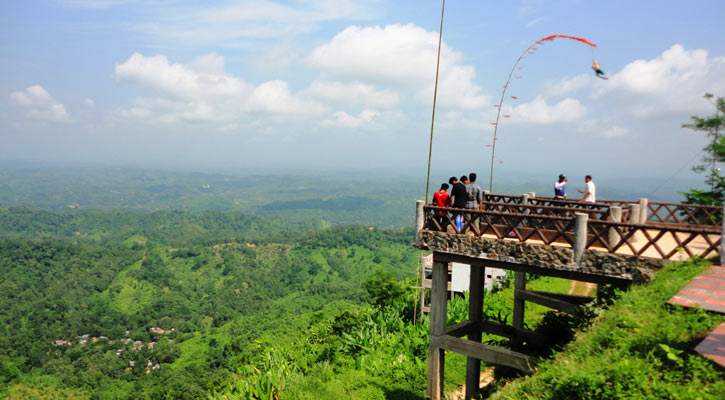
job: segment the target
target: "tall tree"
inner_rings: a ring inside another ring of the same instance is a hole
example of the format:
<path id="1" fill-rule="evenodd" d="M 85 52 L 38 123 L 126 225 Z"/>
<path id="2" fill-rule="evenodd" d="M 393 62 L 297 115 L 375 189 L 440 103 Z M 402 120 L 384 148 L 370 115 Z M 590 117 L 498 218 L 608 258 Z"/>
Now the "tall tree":
<path id="1" fill-rule="evenodd" d="M 694 204 L 708 204 L 719 205 L 723 204 L 723 195 L 725 191 L 725 178 L 720 173 L 719 162 L 725 162 L 725 137 L 720 136 L 725 130 L 725 98 L 721 97 L 715 98 L 713 94 L 707 93 L 703 96 L 715 107 L 715 114 L 703 118 L 696 116 L 691 116 L 692 123 L 683 124 L 683 127 L 698 131 L 705 132 L 709 140 L 709 144 L 703 149 L 705 153 L 702 163 L 693 167 L 694 172 L 706 173 L 705 183 L 709 186 L 709 190 L 699 190 L 693 189 L 688 192 L 682 193 L 686 198 L 685 203 Z"/>

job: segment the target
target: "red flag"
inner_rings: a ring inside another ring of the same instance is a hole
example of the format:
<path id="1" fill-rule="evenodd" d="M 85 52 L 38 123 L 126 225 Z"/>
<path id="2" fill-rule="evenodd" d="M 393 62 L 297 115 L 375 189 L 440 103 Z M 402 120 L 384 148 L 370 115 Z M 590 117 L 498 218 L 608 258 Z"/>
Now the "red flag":
<path id="1" fill-rule="evenodd" d="M 493 122 L 489 123 L 494 126 L 498 124 L 497 123 Z"/>
<path id="2" fill-rule="evenodd" d="M 510 115 L 504 115 L 504 118 L 509 118 L 512 116 Z"/>
<path id="3" fill-rule="evenodd" d="M 509 96 L 513 99 L 518 99 L 518 97 L 514 96 Z"/>

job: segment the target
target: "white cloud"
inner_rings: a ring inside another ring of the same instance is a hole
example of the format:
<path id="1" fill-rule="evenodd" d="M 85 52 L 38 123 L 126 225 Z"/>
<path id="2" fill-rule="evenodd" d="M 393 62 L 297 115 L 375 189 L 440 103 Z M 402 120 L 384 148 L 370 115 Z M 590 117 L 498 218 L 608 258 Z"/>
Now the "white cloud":
<path id="1" fill-rule="evenodd" d="M 290 37 L 318 30 L 321 23 L 338 20 L 359 20 L 368 19 L 379 14 L 378 0 L 310 0 L 291 2 L 260 0 L 243 0 L 214 6 L 186 4 L 178 6 L 168 5 L 151 9 L 152 18 L 135 26 L 136 30 L 154 37 L 181 41 L 185 44 L 208 44 L 237 47 L 250 45 L 250 41 L 288 36 Z"/>
<path id="2" fill-rule="evenodd" d="M 311 66 L 318 68 L 325 74 L 344 80 L 359 81 L 374 84 L 379 84 L 404 90 L 414 90 L 418 99 L 428 102 L 432 100 L 438 45 L 438 33 L 429 32 L 413 24 L 392 24 L 384 27 L 363 27 L 351 26 L 336 35 L 332 40 L 314 49 L 308 59 Z M 439 88 L 439 104 L 444 107 L 457 107 L 468 109 L 480 107 L 490 102 L 489 97 L 479 93 L 481 88 L 474 84 L 475 70 L 472 66 L 459 64 L 463 56 L 443 43 L 441 49 Z"/>
<path id="3" fill-rule="evenodd" d="M 10 99 L 18 105 L 28 109 L 26 116 L 33 119 L 37 119 L 55 122 L 69 122 L 72 120 L 64 105 L 56 100 L 40 85 L 28 86 L 24 91 L 17 91 L 10 94 Z"/>
<path id="4" fill-rule="evenodd" d="M 135 52 L 129 59 L 115 67 L 115 77 L 118 81 L 136 84 L 146 90 L 149 95 L 135 99 L 131 104 L 116 111 L 113 115 L 119 119 L 145 120 L 151 122 L 171 123 L 198 122 L 233 123 L 252 113 L 256 114 L 261 113 L 307 117 L 319 116 L 326 111 L 324 105 L 292 93 L 286 81 L 274 80 L 255 86 L 227 73 L 224 64 L 224 58 L 213 53 L 199 57 L 188 64 L 170 63 L 164 55 L 145 56 Z"/>
<path id="5" fill-rule="evenodd" d="M 395 92 L 391 90 L 377 90 L 373 85 L 360 82 L 345 82 L 321 80 L 314 80 L 308 89 L 310 95 L 327 100 L 352 104 L 359 104 L 380 107 L 395 107 L 399 102 L 399 95 Z"/>
<path id="6" fill-rule="evenodd" d="M 285 114 L 306 114 L 318 115 L 324 111 L 324 107 L 317 103 L 306 101 L 292 95 L 286 82 L 279 80 L 274 80 L 262 84 L 255 88 L 248 100 L 246 107 L 249 111 Z"/>
<path id="7" fill-rule="evenodd" d="M 153 90 L 158 91 L 184 99 L 193 99 L 213 97 L 229 97 L 243 95 L 251 90 L 250 85 L 239 79 L 224 73 L 223 58 L 211 54 L 197 59 L 189 66 L 181 64 L 170 64 L 165 56 L 160 54 L 150 57 L 135 52 L 125 63 L 115 65 L 115 77 L 120 81 L 126 81 L 138 84 Z M 215 72 L 209 72 L 210 68 Z"/>
<path id="8" fill-rule="evenodd" d="M 612 75 L 606 85 L 598 85 L 599 91 L 595 94 L 596 98 L 607 99 L 619 105 L 629 114 L 638 118 L 651 118 L 667 115 L 685 116 L 695 113 L 710 112 L 711 108 L 708 103 L 702 100 L 702 95 L 707 92 L 716 93 L 725 93 L 725 57 L 710 58 L 707 51 L 700 49 L 687 51 L 683 46 L 676 44 L 652 60 L 637 60 L 628 64 L 620 71 Z"/>
<path id="9" fill-rule="evenodd" d="M 526 27 L 529 28 L 530 28 L 541 22 L 545 20 L 545 18 L 543 17 L 538 17 L 527 22 Z"/>
<path id="10" fill-rule="evenodd" d="M 581 74 L 570 78 L 566 78 L 553 82 L 548 82 L 545 84 L 546 88 L 546 93 L 550 96 L 561 96 L 575 92 L 585 88 L 590 88 L 593 82 L 593 78 L 588 74 Z"/>
<path id="11" fill-rule="evenodd" d="M 380 112 L 371 109 L 367 109 L 362 111 L 356 116 L 351 115 L 343 111 L 338 111 L 332 114 L 332 116 L 323 121 L 323 125 L 342 128 L 359 128 L 371 124 L 373 120 L 380 116 Z"/>
<path id="12" fill-rule="evenodd" d="M 624 136 L 628 135 L 631 133 L 631 129 L 623 127 L 617 126 L 612 126 L 604 131 L 602 134 L 605 137 L 612 138 Z"/>
<path id="13" fill-rule="evenodd" d="M 84 99 L 84 103 L 87 107 L 91 108 L 95 108 L 96 105 L 94 100 L 90 98 L 86 98 Z"/>
<path id="14" fill-rule="evenodd" d="M 566 122 L 571 122 L 579 120 L 586 115 L 588 109 L 577 100 L 572 98 L 566 98 L 553 105 L 549 105 L 543 97 L 538 96 L 530 103 L 520 104 L 514 108 L 512 113 L 515 117 L 512 122 L 519 122 L 545 125 Z"/>

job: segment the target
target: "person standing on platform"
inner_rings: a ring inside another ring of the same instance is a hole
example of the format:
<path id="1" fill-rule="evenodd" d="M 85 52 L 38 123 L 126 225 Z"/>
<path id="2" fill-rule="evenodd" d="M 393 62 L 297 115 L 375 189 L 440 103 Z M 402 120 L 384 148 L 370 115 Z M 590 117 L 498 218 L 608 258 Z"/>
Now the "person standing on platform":
<path id="1" fill-rule="evenodd" d="M 555 194 L 554 198 L 558 200 L 566 200 L 566 193 L 565 188 L 568 181 L 568 180 L 564 174 L 560 174 L 557 182 L 555 182 L 554 186 L 554 190 Z"/>
<path id="2" fill-rule="evenodd" d="M 432 204 L 438 207 L 448 207 L 449 205 L 450 196 L 447 192 L 449 185 L 445 183 L 443 183 L 438 191 L 434 193 Z M 442 230 L 445 231 L 445 211 L 438 211 L 436 217 Z"/>
<path id="3" fill-rule="evenodd" d="M 466 208 L 479 210 L 482 209 L 482 190 L 476 182 L 477 176 L 475 173 L 470 173 L 468 183 L 465 183 L 468 198 Z"/>
<path id="4" fill-rule="evenodd" d="M 466 208 L 468 197 L 466 187 L 462 182 L 469 180 L 465 175 L 462 176 L 460 181 L 453 177 L 450 178 L 448 182 L 452 184 L 451 195 L 451 204 L 453 208 L 457 208 L 462 209 Z M 463 215 L 460 213 L 455 213 L 455 225 L 459 232 L 462 232 L 463 228 Z"/>
<path id="5" fill-rule="evenodd" d="M 592 175 L 586 175 L 585 179 L 586 187 L 586 191 L 578 190 L 579 193 L 583 193 L 584 195 L 580 202 L 591 203 L 596 203 L 596 188 L 591 176 Z"/>

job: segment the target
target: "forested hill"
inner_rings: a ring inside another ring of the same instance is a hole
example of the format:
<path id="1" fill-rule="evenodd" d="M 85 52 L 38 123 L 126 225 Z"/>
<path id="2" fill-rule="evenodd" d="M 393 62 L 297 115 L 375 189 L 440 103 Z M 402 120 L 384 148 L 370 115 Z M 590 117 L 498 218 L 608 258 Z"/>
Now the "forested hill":
<path id="1" fill-rule="evenodd" d="M 418 253 L 411 248 L 412 230 L 383 230 L 362 226 L 323 228 L 321 221 L 290 223 L 282 218 L 263 218 L 222 211 L 190 212 L 168 211 L 145 214 L 111 211 L 57 213 L 21 208 L 0 208 L 0 398 L 32 398 L 39 395 L 54 398 L 205 398 L 210 389 L 226 387 L 232 374 L 258 352 L 254 341 L 265 334 L 285 338 L 289 332 L 297 332 L 324 315 L 336 315 L 365 304 L 370 299 L 362 284 L 372 276 L 413 277 Z"/>

